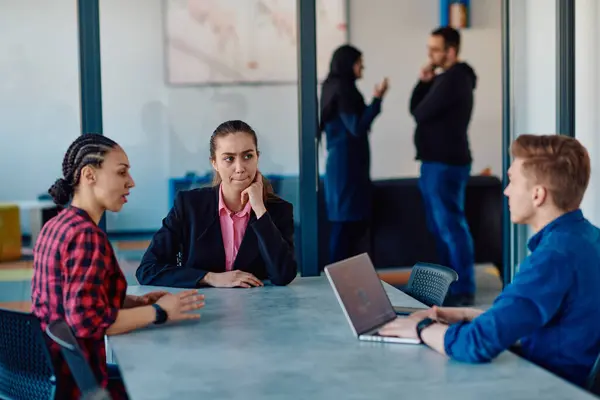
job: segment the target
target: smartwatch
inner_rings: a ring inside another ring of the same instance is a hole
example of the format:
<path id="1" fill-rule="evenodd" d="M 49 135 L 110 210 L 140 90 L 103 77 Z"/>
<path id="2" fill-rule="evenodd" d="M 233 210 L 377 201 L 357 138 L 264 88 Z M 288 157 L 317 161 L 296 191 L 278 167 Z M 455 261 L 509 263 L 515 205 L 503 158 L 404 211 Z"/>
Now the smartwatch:
<path id="1" fill-rule="evenodd" d="M 418 337 L 422 344 L 424 342 L 421 335 L 423 330 L 435 323 L 438 322 L 430 318 L 425 318 L 418 323 L 416 328 Z"/>
<path id="2" fill-rule="evenodd" d="M 166 312 L 163 308 L 158 305 L 154 303 L 153 305 L 152 303 L 152 307 L 154 307 L 156 311 L 156 317 L 154 323 L 158 325 L 162 324 L 166 322 L 168 318 L 168 316 Z"/>

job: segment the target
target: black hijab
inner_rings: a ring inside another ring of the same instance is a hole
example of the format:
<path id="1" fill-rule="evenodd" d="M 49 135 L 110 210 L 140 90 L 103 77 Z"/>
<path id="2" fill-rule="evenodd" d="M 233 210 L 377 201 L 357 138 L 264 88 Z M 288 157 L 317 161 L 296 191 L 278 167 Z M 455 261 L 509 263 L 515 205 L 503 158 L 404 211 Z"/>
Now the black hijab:
<path id="1" fill-rule="evenodd" d="M 320 107 L 320 121 L 319 138 L 325 124 L 340 113 L 357 114 L 362 114 L 366 106 L 362 95 L 358 90 L 356 86 L 356 76 L 353 68 L 355 63 L 358 61 L 362 54 L 359 50 L 352 46 L 348 45 L 343 45 L 336 50 L 333 54 L 330 66 L 330 71 L 322 87 Z"/>

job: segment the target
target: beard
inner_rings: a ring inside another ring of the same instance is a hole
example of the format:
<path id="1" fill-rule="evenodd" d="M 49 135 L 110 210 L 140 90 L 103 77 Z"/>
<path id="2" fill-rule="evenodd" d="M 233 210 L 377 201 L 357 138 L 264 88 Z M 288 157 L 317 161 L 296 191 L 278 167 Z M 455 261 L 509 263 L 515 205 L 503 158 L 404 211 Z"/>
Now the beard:
<path id="1" fill-rule="evenodd" d="M 436 68 L 442 68 L 446 65 L 447 61 L 447 56 L 444 55 L 439 61 L 440 62 L 432 62 L 432 66 Z"/>

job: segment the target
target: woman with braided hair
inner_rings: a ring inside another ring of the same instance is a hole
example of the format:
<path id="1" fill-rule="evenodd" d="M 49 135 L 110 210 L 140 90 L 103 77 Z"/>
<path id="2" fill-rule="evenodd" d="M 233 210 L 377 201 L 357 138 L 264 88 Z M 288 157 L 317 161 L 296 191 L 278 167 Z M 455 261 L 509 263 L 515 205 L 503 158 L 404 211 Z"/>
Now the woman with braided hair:
<path id="1" fill-rule="evenodd" d="M 105 210 L 116 212 L 121 210 L 134 183 L 129 172 L 129 160 L 122 148 L 112 140 L 102 135 L 86 134 L 77 138 L 66 151 L 62 166 L 63 175 L 49 190 L 56 204 L 67 207 L 45 224 L 34 247 L 34 274 L 32 282 L 32 313 L 40 320 L 42 329 L 57 320 L 67 321 L 100 385 L 108 389 L 114 399 L 128 398 L 122 383 L 118 378 L 118 370 L 111 374 L 107 366 L 104 336 L 121 334 L 156 323 L 194 319 L 200 315 L 190 312 L 203 306 L 203 296 L 192 290 L 176 294 L 154 292 L 141 296 L 126 295 L 127 284 L 105 232 L 97 226 Z M 80 399 L 80 393 L 62 356 L 59 346 L 48 340 L 57 378 L 57 399 Z M 112 380 L 109 375 L 117 375 Z"/>

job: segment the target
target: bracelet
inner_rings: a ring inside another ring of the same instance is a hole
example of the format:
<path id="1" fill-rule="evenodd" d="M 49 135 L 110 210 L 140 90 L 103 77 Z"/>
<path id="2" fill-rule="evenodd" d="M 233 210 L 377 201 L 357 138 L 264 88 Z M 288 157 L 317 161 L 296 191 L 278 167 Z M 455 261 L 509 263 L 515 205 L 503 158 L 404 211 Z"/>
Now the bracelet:
<path id="1" fill-rule="evenodd" d="M 422 344 L 424 342 L 422 338 L 422 332 L 423 330 L 437 322 L 437 321 L 434 320 L 430 318 L 425 318 L 418 323 L 416 327 L 418 337 Z"/>
<path id="2" fill-rule="evenodd" d="M 155 309 L 156 313 L 154 324 L 158 325 L 163 324 L 168 321 L 168 315 L 166 311 L 161 307 L 157 304 L 155 303 L 151 306 Z"/>

